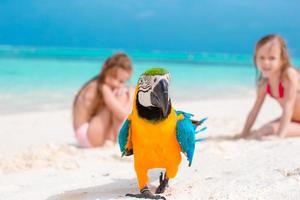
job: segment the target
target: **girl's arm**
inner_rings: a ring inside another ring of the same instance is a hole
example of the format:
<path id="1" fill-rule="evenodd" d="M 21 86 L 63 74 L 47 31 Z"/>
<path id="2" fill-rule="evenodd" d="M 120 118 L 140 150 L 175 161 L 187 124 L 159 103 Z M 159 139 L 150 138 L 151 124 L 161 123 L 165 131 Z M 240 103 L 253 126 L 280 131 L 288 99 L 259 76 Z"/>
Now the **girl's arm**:
<path id="1" fill-rule="evenodd" d="M 124 107 L 118 100 L 114 93 L 111 89 L 110 87 L 105 84 L 103 84 L 102 87 L 103 99 L 105 103 L 105 104 L 108 108 L 118 119 L 122 121 L 123 120 L 128 116 L 129 111 L 129 107 Z"/>
<path id="2" fill-rule="evenodd" d="M 278 130 L 277 135 L 281 137 L 285 137 L 287 127 L 290 122 L 292 118 L 293 110 L 294 109 L 297 92 L 298 82 L 298 75 L 297 71 L 292 68 L 288 68 L 286 72 L 286 77 L 287 77 L 284 83 L 285 87 L 285 91 L 283 105 L 283 111 L 282 116 L 280 119 L 279 129 Z"/>
<path id="3" fill-rule="evenodd" d="M 263 80 L 259 83 L 257 90 L 257 95 L 255 103 L 253 107 L 248 115 L 247 119 L 245 123 L 244 128 L 242 132 L 242 137 L 246 137 L 249 136 L 251 128 L 253 125 L 260 110 L 263 103 L 265 99 L 266 93 L 266 82 L 267 81 Z"/>

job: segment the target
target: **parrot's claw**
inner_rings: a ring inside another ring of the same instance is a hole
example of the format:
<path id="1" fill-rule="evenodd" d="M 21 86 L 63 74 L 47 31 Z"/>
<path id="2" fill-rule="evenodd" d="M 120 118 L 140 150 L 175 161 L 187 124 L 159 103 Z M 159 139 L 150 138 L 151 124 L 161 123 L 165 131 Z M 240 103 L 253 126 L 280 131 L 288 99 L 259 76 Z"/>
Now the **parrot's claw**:
<path id="1" fill-rule="evenodd" d="M 168 188 L 168 181 L 170 180 L 166 177 L 166 173 L 164 176 L 162 172 L 161 172 L 159 179 L 160 184 L 156 190 L 155 194 L 156 192 L 156 194 L 160 194 L 164 192 L 166 188 L 167 186 Z"/>
<path id="2" fill-rule="evenodd" d="M 163 181 L 165 177 L 164 176 L 163 172 L 161 172 L 159 178 L 159 183 L 161 184 Z"/>
<path id="3" fill-rule="evenodd" d="M 152 199 L 159 199 L 166 200 L 166 198 L 165 197 L 160 195 L 156 195 L 152 194 L 150 190 L 149 190 L 147 186 L 145 187 L 140 191 L 142 193 L 138 194 L 127 194 L 124 196 L 131 197 L 139 198 Z"/>

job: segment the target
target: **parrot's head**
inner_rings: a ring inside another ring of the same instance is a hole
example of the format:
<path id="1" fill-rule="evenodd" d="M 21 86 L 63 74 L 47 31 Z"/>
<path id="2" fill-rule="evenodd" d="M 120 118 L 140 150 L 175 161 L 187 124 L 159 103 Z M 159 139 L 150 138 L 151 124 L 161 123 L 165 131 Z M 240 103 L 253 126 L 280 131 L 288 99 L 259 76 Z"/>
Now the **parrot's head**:
<path id="1" fill-rule="evenodd" d="M 171 102 L 170 98 L 169 93 L 170 73 L 166 70 L 162 68 L 153 68 L 144 72 L 140 77 L 138 83 L 137 90 L 136 104 L 139 116 L 148 120 L 153 121 L 157 121 L 165 119 L 170 114 L 171 110 Z"/>

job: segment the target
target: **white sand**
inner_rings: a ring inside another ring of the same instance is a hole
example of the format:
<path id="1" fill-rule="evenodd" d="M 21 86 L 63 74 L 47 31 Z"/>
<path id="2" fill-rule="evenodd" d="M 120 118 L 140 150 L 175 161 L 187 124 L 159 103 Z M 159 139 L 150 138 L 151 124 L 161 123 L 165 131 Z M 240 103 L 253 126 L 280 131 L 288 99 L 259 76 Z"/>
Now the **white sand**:
<path id="1" fill-rule="evenodd" d="M 0 132 L 1 139 L 0 152 L 0 200 L 11 200 L 28 199 L 32 200 L 77 199 L 91 200 L 102 199 L 131 199 L 123 197 L 127 193 L 138 193 L 138 187 L 131 157 L 121 158 L 118 146 L 109 145 L 99 149 L 80 149 L 74 146 L 76 142 L 72 134 L 70 109 L 69 110 L 55 111 L 23 113 L 0 116 L 1 127 Z M 164 195 L 169 199 L 296 199 L 300 199 L 300 138 L 282 140 L 276 139 L 266 141 L 242 140 L 235 141 L 225 140 L 210 140 L 198 144 L 196 150 L 192 167 L 187 167 L 187 162 L 184 157 L 177 177 L 170 182 L 170 186 Z M 197 102 L 175 103 L 175 108 L 195 113 L 197 117 L 208 116 L 206 136 L 215 137 L 233 135 L 241 130 L 246 116 L 253 102 L 253 96 L 242 99 L 205 100 Z M 268 103 L 264 107 L 256 123 L 256 127 L 280 115 L 280 109 L 272 100 L 268 99 Z M 153 192 L 158 183 L 159 170 L 152 170 L 150 174 L 151 180 L 150 187 Z"/>

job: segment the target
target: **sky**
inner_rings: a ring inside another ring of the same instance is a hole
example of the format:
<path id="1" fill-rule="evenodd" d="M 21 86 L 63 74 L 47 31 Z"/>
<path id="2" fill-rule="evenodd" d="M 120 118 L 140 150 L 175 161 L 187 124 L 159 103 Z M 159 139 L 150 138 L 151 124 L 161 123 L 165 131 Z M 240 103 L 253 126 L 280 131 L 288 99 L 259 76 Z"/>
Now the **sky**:
<path id="1" fill-rule="evenodd" d="M 279 0 L 169 0 L 75 0 L 0 0 L 0 45 L 68 47 L 97 48 L 116 48 L 132 50 L 156 50 L 190 52 L 203 52 L 245 54 L 252 54 L 256 40 L 269 33 L 277 33 L 283 36 L 287 42 L 291 54 L 300 58 L 300 18 L 297 13 L 300 7 L 300 0 L 294 0 L 285 1 Z"/>

